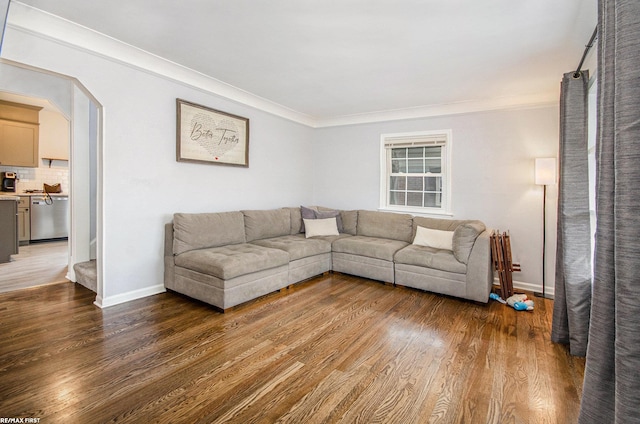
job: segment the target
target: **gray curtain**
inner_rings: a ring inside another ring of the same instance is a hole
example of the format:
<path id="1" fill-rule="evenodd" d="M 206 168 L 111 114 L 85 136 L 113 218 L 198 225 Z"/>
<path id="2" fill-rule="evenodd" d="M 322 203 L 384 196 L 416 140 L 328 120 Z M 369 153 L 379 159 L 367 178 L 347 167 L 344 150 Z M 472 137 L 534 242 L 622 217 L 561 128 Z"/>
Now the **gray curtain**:
<path id="1" fill-rule="evenodd" d="M 558 208 L 555 288 L 555 299 L 551 338 L 555 342 L 569 344 L 571 355 L 586 356 L 589 328 L 592 282 L 588 170 L 588 85 L 589 75 L 587 70 L 575 75 L 571 72 L 564 75 L 561 87 L 560 110 L 560 130 Z"/>
<path id="2" fill-rule="evenodd" d="M 640 7 L 640 0 L 599 0 L 598 79 L 598 120 L 596 192 L 597 219 L 593 307 L 591 313 L 590 340 L 588 348 L 579 423 L 640 423 Z"/>

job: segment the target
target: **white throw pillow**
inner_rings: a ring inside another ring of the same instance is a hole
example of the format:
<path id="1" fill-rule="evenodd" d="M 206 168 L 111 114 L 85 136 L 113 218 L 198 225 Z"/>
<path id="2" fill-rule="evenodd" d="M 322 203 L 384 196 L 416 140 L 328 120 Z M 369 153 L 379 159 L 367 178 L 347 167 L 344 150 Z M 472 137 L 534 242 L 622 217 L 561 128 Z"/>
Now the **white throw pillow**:
<path id="1" fill-rule="evenodd" d="M 332 217 L 333 218 L 319 219 L 303 219 L 305 227 L 305 234 L 306 238 L 317 236 L 339 235 L 336 218 Z"/>
<path id="2" fill-rule="evenodd" d="M 418 226 L 417 229 L 413 244 L 418 245 L 440 249 L 449 250 L 453 250 L 452 242 L 454 231 L 445 231 L 426 228 Z"/>

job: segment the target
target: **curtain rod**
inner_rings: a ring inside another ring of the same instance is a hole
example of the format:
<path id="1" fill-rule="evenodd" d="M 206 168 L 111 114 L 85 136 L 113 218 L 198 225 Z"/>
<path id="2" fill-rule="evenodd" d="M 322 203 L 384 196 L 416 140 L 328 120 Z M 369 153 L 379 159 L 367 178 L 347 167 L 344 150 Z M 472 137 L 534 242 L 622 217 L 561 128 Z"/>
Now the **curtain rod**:
<path id="1" fill-rule="evenodd" d="M 575 78 L 579 78 L 580 74 L 581 68 L 584 62 L 589 51 L 593 46 L 595 40 L 597 36 L 598 31 L 597 24 L 592 35 L 588 43 L 585 47 L 585 50 L 583 54 L 579 64 L 576 71 L 574 72 L 573 77 Z"/>

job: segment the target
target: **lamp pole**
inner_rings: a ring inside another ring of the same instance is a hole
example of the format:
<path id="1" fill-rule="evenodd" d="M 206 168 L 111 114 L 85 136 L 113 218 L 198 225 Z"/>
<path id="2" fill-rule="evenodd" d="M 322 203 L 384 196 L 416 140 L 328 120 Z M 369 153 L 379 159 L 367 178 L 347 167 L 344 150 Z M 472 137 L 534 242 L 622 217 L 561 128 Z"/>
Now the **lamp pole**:
<path id="1" fill-rule="evenodd" d="M 547 186 L 545 183 L 543 186 L 543 216 L 542 239 L 542 290 L 541 297 L 545 298 L 546 291 L 546 287 L 545 283 L 546 279 L 545 273 L 546 251 L 546 190 Z"/>
<path id="2" fill-rule="evenodd" d="M 547 185 L 556 183 L 556 158 L 535 158 L 535 185 L 543 185 L 543 211 L 542 242 L 542 293 L 534 293 L 535 296 L 546 298 L 546 281 L 545 270 L 546 248 L 546 191 Z"/>

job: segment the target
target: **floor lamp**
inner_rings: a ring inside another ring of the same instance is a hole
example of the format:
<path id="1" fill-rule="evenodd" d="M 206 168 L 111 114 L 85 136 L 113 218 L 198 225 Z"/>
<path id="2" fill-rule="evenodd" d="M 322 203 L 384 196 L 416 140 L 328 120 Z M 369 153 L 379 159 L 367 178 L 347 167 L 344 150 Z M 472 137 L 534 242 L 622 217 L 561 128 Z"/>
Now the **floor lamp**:
<path id="1" fill-rule="evenodd" d="M 556 184 L 556 158 L 535 158 L 535 185 L 543 185 L 543 216 L 542 263 L 542 293 L 534 293 L 534 295 L 545 298 L 546 297 L 545 276 L 546 239 L 546 191 L 547 185 Z"/>

